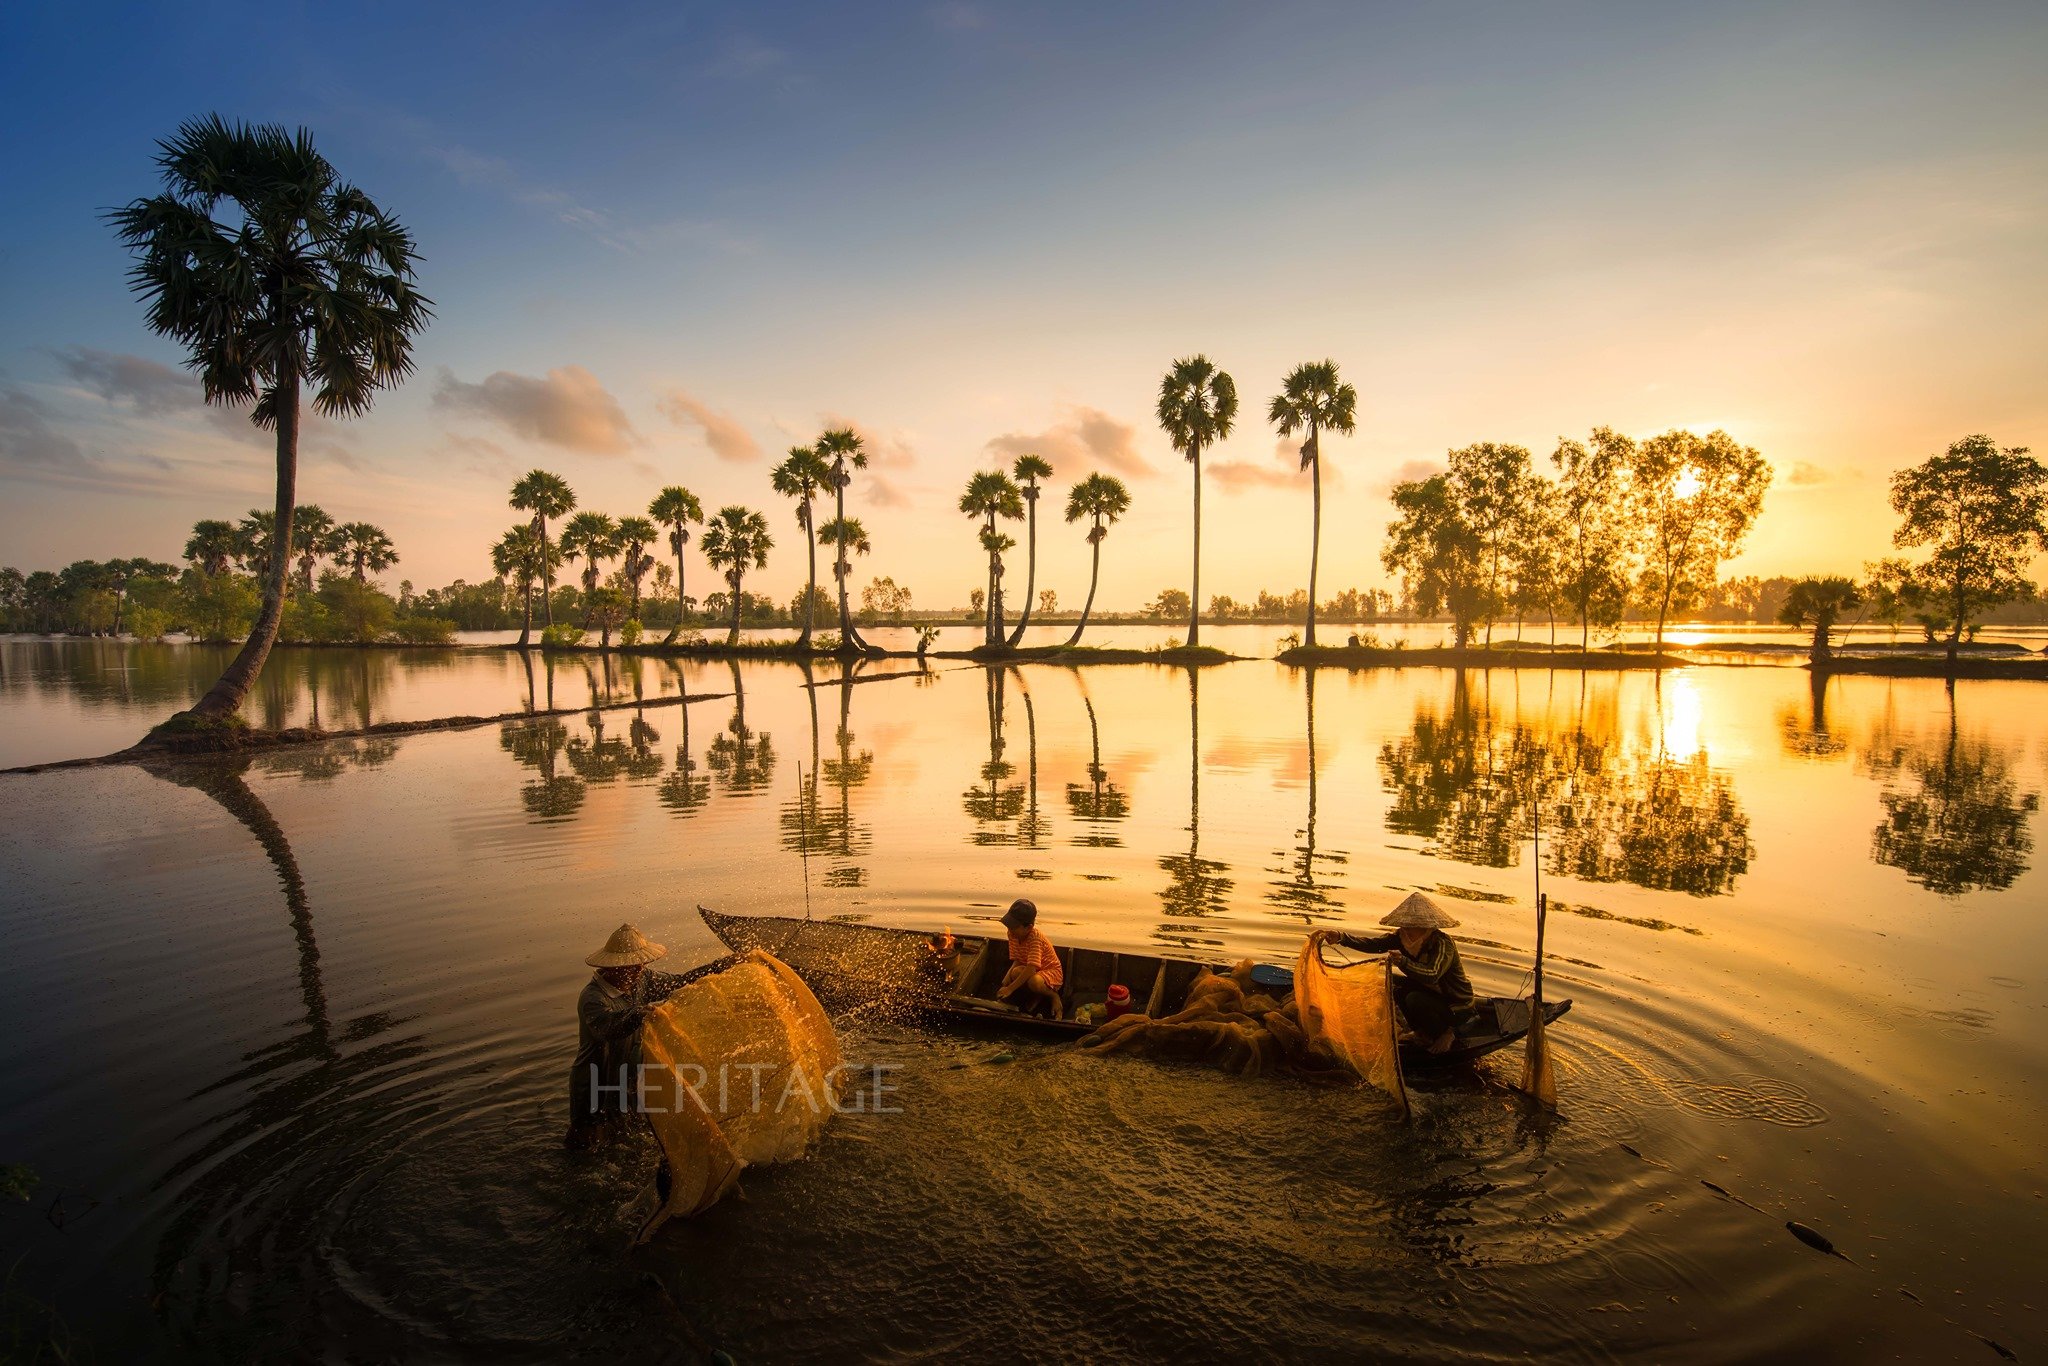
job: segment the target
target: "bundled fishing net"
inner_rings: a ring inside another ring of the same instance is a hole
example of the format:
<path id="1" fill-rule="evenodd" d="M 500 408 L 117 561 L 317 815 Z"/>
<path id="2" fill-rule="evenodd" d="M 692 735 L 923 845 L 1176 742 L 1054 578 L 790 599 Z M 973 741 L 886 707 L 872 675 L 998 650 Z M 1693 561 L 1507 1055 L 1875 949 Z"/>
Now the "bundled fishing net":
<path id="1" fill-rule="evenodd" d="M 1135 1013 L 1113 1019 L 1079 1042 L 1085 1050 L 1204 1062 L 1238 1076 L 1255 1076 L 1274 1069 L 1314 1075 L 1353 1073 L 1390 1094 L 1406 1112 L 1406 1095 L 1400 1072 L 1389 966 L 1384 958 L 1369 959 L 1348 967 L 1329 967 L 1312 944 L 1305 946 L 1296 967 L 1293 993 L 1277 997 L 1254 984 L 1249 958 L 1226 975 L 1206 971 L 1191 984 L 1181 1011 L 1158 1019 Z"/>
<path id="2" fill-rule="evenodd" d="M 747 1166 L 786 1161 L 801 1156 L 832 1114 L 841 1059 L 835 1031 L 816 997 L 786 965 L 758 948 L 735 966 L 688 984 L 648 1013 L 640 1036 L 646 1065 L 641 1101 L 667 1162 L 638 1237 L 644 1241 L 667 1217 L 694 1215 L 716 1203 Z"/>

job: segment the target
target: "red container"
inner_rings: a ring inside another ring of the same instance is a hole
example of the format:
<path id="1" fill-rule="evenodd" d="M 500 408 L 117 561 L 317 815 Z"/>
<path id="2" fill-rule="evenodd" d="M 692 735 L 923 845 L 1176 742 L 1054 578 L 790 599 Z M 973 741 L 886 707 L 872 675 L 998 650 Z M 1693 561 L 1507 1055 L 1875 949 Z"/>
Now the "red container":
<path id="1" fill-rule="evenodd" d="M 1129 989 L 1121 984 L 1113 984 L 1108 988 L 1106 1003 L 1106 1018 L 1115 1019 L 1133 1009 Z"/>

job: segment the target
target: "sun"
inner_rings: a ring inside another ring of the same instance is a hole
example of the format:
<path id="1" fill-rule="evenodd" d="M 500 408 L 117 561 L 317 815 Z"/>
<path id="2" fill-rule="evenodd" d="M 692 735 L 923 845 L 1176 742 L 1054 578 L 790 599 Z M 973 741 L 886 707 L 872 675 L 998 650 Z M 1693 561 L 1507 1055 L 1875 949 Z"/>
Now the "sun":
<path id="1" fill-rule="evenodd" d="M 1674 495 L 1681 500 L 1688 500 L 1701 488 L 1701 481 L 1693 469 L 1689 466 L 1681 471 L 1673 486 Z"/>

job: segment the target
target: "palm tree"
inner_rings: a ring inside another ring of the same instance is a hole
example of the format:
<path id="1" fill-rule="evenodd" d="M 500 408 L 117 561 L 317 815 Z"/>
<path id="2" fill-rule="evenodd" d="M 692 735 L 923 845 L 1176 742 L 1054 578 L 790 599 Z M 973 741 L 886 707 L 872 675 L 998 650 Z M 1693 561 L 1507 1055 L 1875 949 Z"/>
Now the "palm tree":
<path id="1" fill-rule="evenodd" d="M 334 554 L 338 561 L 349 565 L 356 583 L 364 583 L 368 574 L 380 574 L 400 561 L 394 543 L 382 529 L 366 522 L 341 525 L 334 533 Z"/>
<path id="2" fill-rule="evenodd" d="M 203 574 L 213 576 L 225 573 L 235 555 L 235 527 L 226 521 L 209 519 L 196 522 L 183 550 L 184 558 L 190 562 Z"/>
<path id="3" fill-rule="evenodd" d="M 1841 576 L 1803 578 L 1792 584 L 1778 613 L 1778 620 L 1785 625 L 1811 628 L 1813 633 L 1809 663 L 1817 673 L 1824 672 L 1832 660 L 1831 633 L 1837 618 L 1863 604 L 1863 595 L 1856 582 Z"/>
<path id="4" fill-rule="evenodd" d="M 642 579 L 654 564 L 653 557 L 645 553 L 645 548 L 657 539 L 659 532 L 655 524 L 646 517 L 632 516 L 620 519 L 617 525 L 617 535 L 621 548 L 622 561 L 621 570 L 629 585 L 629 616 L 636 621 L 640 616 Z"/>
<path id="5" fill-rule="evenodd" d="M 676 560 L 677 606 L 678 618 L 663 641 L 664 646 L 674 644 L 683 625 L 683 606 L 686 600 L 683 550 L 689 539 L 688 525 L 693 522 L 703 524 L 704 514 L 700 501 L 692 492 L 682 486 L 668 486 L 663 488 L 649 506 L 649 515 L 656 523 L 669 529 L 669 543 Z"/>
<path id="6" fill-rule="evenodd" d="M 135 254 L 130 286 L 146 301 L 149 327 L 186 345 L 208 403 L 252 403 L 255 424 L 276 431 L 275 517 L 288 543 L 296 495 L 301 382 L 311 382 L 313 407 L 326 416 L 357 416 L 369 410 L 378 389 L 395 385 L 412 370 L 411 338 L 431 319 L 431 303 L 413 287 L 416 244 L 401 224 L 356 188 L 341 181 L 303 128 L 294 134 L 277 125 L 230 125 L 216 115 L 184 123 L 157 155 L 167 191 L 109 213 L 121 243 Z M 216 683 L 184 716 L 210 725 L 236 715 L 274 644 L 283 609 L 288 563 L 280 545 L 267 566 L 262 610 L 241 651 Z M 226 223 L 212 216 L 223 199 L 235 206 Z"/>
<path id="7" fill-rule="evenodd" d="M 493 545 L 491 553 L 494 572 L 502 579 L 509 579 L 516 583 L 522 598 L 523 612 L 522 630 L 515 648 L 525 650 L 531 641 L 533 584 L 544 575 L 546 561 L 553 550 L 541 540 L 539 532 L 531 522 L 523 522 L 512 527 Z"/>
<path id="8" fill-rule="evenodd" d="M 837 517 L 820 526 L 817 533 L 817 543 L 834 547 L 834 571 L 842 604 L 846 599 L 847 584 L 851 571 L 851 556 L 871 553 L 871 542 L 860 519 Z M 843 637 L 841 649 L 845 648 Z"/>
<path id="9" fill-rule="evenodd" d="M 1017 485 L 1005 474 L 998 470 L 977 472 L 971 477 L 958 505 L 961 512 L 971 518 L 986 519 L 980 530 L 980 542 L 989 557 L 984 629 L 986 647 L 993 648 L 1002 643 L 1002 613 L 1000 597 L 1001 554 L 1015 544 L 1014 540 L 998 531 L 996 521 L 999 516 L 1013 520 L 1024 517 L 1022 494 Z"/>
<path id="10" fill-rule="evenodd" d="M 829 463 L 835 502 L 835 523 L 845 523 L 845 490 L 852 480 L 847 467 L 864 468 L 868 462 L 864 445 L 858 434 L 846 427 L 825 431 L 815 444 L 815 454 Z M 848 601 L 848 577 L 850 566 L 845 557 L 846 547 L 841 543 L 839 557 L 834 567 L 838 585 L 839 621 L 842 651 L 865 649 L 866 644 L 853 624 Z"/>
<path id="11" fill-rule="evenodd" d="M 309 595 L 314 591 L 315 570 L 319 559 L 334 554 L 336 547 L 335 541 L 336 523 L 317 505 L 301 505 L 294 511 L 291 528 L 292 549 L 298 560 L 301 591 Z"/>
<path id="12" fill-rule="evenodd" d="M 1013 464 L 1012 475 L 1019 483 L 1028 514 L 1028 553 L 1027 585 L 1020 619 L 1006 642 L 1013 648 L 1020 644 L 1030 619 L 1035 590 L 1036 528 L 1036 507 L 1040 492 L 1039 480 L 1051 478 L 1053 470 L 1045 460 L 1036 454 L 1024 454 Z"/>
<path id="13" fill-rule="evenodd" d="M 544 622 L 551 627 L 554 623 L 552 612 L 553 568 L 560 558 L 545 554 L 547 543 L 547 523 L 549 518 L 565 516 L 577 507 L 577 498 L 567 482 L 557 475 L 541 469 L 533 469 L 513 485 L 509 501 L 513 509 L 529 512 L 543 545 Z"/>
<path id="14" fill-rule="evenodd" d="M 1334 361 L 1299 364 L 1284 380 L 1282 393 L 1270 399 L 1269 416 L 1283 438 L 1305 429 L 1307 436 L 1300 448 L 1301 468 L 1312 473 L 1312 537 L 1306 625 L 1303 641 L 1304 648 L 1315 648 L 1321 509 L 1320 470 L 1320 435 L 1325 429 L 1348 435 L 1355 430 L 1356 391 L 1350 384 L 1340 382 Z"/>
<path id="15" fill-rule="evenodd" d="M 701 548 L 707 559 L 716 568 L 722 569 L 730 590 L 732 618 L 727 644 L 732 647 L 738 643 L 744 602 L 743 577 L 749 565 L 756 569 L 764 568 L 773 543 L 765 517 L 760 513 L 741 506 L 724 507 L 707 525 L 701 539 Z"/>
<path id="16" fill-rule="evenodd" d="M 564 559 L 572 562 L 581 557 L 584 561 L 582 579 L 586 611 L 584 624 L 589 625 L 588 605 L 601 580 L 601 562 L 619 554 L 618 525 L 609 515 L 592 511 L 579 512 L 565 525 L 560 540 L 560 551 Z"/>
<path id="17" fill-rule="evenodd" d="M 1157 418 L 1175 448 L 1183 453 L 1194 469 L 1193 573 L 1191 582 L 1187 644 L 1191 648 L 1199 644 L 1201 509 L 1200 451 L 1229 435 L 1238 408 L 1233 379 L 1202 355 L 1177 360 L 1163 379 L 1157 406 Z"/>
<path id="18" fill-rule="evenodd" d="M 787 457 L 771 472 L 771 483 L 777 493 L 797 500 L 796 521 L 804 533 L 807 552 L 807 585 L 798 647 L 809 650 L 813 635 L 813 605 L 817 591 L 813 500 L 818 491 L 834 479 L 833 471 L 813 447 L 790 447 Z"/>
<path id="19" fill-rule="evenodd" d="M 1079 621 L 1066 644 L 1070 647 L 1078 644 L 1089 618 L 1099 579 L 1100 545 L 1108 531 L 1108 525 L 1118 520 L 1130 508 L 1130 496 L 1124 484 L 1113 476 L 1096 472 L 1088 475 L 1073 487 L 1066 505 L 1065 520 L 1070 524 L 1086 517 L 1093 520 L 1087 536 L 1092 552 L 1090 586 Z"/>

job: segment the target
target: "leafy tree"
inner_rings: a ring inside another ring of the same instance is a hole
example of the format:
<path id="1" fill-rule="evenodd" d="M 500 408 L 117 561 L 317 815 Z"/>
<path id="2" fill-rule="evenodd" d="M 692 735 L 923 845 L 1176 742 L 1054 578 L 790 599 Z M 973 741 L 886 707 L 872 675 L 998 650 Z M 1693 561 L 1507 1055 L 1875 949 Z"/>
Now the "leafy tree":
<path id="1" fill-rule="evenodd" d="M 563 528 L 559 548 L 565 561 L 573 562 L 580 558 L 585 562 L 581 575 L 584 597 L 584 624 L 587 629 L 593 625 L 589 616 L 589 600 L 601 583 L 603 562 L 618 555 L 620 548 L 617 523 L 608 514 L 585 510 L 574 515 Z"/>
<path id="2" fill-rule="evenodd" d="M 1199 643 L 1199 581 L 1201 522 L 1201 451 L 1230 435 L 1238 407 L 1234 381 L 1203 355 L 1177 360 L 1162 380 L 1156 408 L 1158 421 L 1175 449 L 1183 453 L 1193 469 L 1193 566 L 1190 589 L 1184 594 L 1189 622 L 1187 645 L 1192 648 Z"/>
<path id="3" fill-rule="evenodd" d="M 211 573 L 195 568 L 186 571 L 180 582 L 181 610 L 189 633 L 194 640 L 204 643 L 225 643 L 245 636 L 261 606 L 261 594 L 254 579 L 231 572 Z"/>
<path id="4" fill-rule="evenodd" d="M 617 589 L 609 587 L 595 587 L 585 594 L 585 625 L 600 630 L 600 650 L 609 650 L 612 630 L 629 621 L 627 596 Z"/>
<path id="5" fill-rule="evenodd" d="M 509 502 L 514 509 L 531 513 L 534 526 L 542 544 L 544 621 L 548 626 L 554 625 L 553 570 L 562 557 L 549 553 L 547 525 L 549 519 L 565 516 L 577 507 L 577 498 L 568 483 L 556 474 L 536 468 L 520 478 L 512 487 Z"/>
<path id="6" fill-rule="evenodd" d="M 1643 594 L 1656 610 L 1656 649 L 1661 653 L 1665 626 L 1674 605 L 1690 604 L 1712 584 L 1722 561 L 1736 554 L 1758 514 L 1772 477 L 1771 467 L 1754 448 L 1744 447 L 1718 428 L 1704 437 L 1677 429 L 1637 445 L 1630 483 L 1631 511 L 1642 527 L 1644 539 Z"/>
<path id="7" fill-rule="evenodd" d="M 534 587 L 546 574 L 550 560 L 559 558 L 559 549 L 547 544 L 533 522 L 522 522 L 508 529 L 491 548 L 493 570 L 500 578 L 516 584 L 522 603 L 521 633 L 515 648 L 526 649 L 531 639 Z"/>
<path id="8" fill-rule="evenodd" d="M 620 573 L 628 584 L 631 619 L 638 619 L 640 615 L 641 583 L 654 564 L 653 557 L 646 553 L 646 547 L 654 543 L 659 533 L 655 524 L 647 518 L 635 516 L 620 519 L 617 529 L 621 558 Z"/>
<path id="9" fill-rule="evenodd" d="M 1910 564 L 1902 559 L 1886 558 L 1865 565 L 1864 593 L 1868 618 L 1888 624 L 1895 642 L 1899 626 L 1923 606 L 1925 594 Z"/>
<path id="10" fill-rule="evenodd" d="M 1189 610 L 1187 594 L 1182 590 L 1175 588 L 1162 589 L 1154 601 L 1148 604 L 1145 609 L 1147 615 L 1160 620 L 1176 619 L 1186 615 Z"/>
<path id="11" fill-rule="evenodd" d="M 233 525 L 225 521 L 208 519 L 196 522 L 184 546 L 183 555 L 188 562 L 207 574 L 221 574 L 226 572 L 236 557 L 236 533 Z"/>
<path id="12" fill-rule="evenodd" d="M 325 611 L 326 627 L 322 638 L 363 644 L 372 643 L 383 638 L 396 619 L 396 603 L 387 593 L 366 582 L 343 576 L 329 576 L 319 589 L 318 600 Z"/>
<path id="13" fill-rule="evenodd" d="M 1486 646 L 1491 647 L 1493 623 L 1505 602 L 1501 577 L 1518 533 L 1524 526 L 1534 482 L 1529 451 L 1520 446 L 1487 442 L 1452 451 L 1448 459 L 1450 484 L 1460 506 L 1462 519 L 1479 541 L 1484 577 L 1481 612 L 1486 624 Z"/>
<path id="14" fill-rule="evenodd" d="M 701 547 L 708 562 L 722 571 L 731 591 L 732 617 L 727 644 L 738 644 L 744 602 L 743 577 L 748 568 L 763 569 L 773 543 L 765 518 L 760 513 L 735 504 L 722 509 L 707 525 L 701 539 Z"/>
<path id="15" fill-rule="evenodd" d="M 1036 454 L 1024 454 L 1015 461 L 1011 473 L 1019 485 L 1028 516 L 1027 582 L 1020 617 L 1006 642 L 1013 648 L 1020 644 L 1030 619 L 1035 588 L 1036 536 L 1036 510 L 1040 494 L 1040 480 L 1051 478 L 1053 471 L 1049 463 Z"/>
<path id="16" fill-rule="evenodd" d="M 1300 446 L 1301 468 L 1311 473 L 1312 501 L 1311 563 L 1307 593 L 1307 612 L 1303 644 L 1309 648 L 1315 647 L 1316 598 L 1321 526 L 1320 435 L 1325 429 L 1347 435 L 1355 431 L 1356 390 L 1349 384 L 1340 382 L 1334 360 L 1298 365 L 1284 380 L 1282 393 L 1271 398 L 1268 417 L 1284 438 L 1305 430 L 1307 439 Z"/>
<path id="17" fill-rule="evenodd" d="M 992 649 L 1002 643 L 1002 602 L 1001 597 L 1002 553 L 1015 545 L 1014 539 L 998 531 L 997 518 L 1021 520 L 1025 512 L 1021 490 L 1007 475 L 997 469 L 973 474 L 957 506 L 964 515 L 983 522 L 979 534 L 980 544 L 988 556 L 987 607 L 984 622 L 984 646 Z"/>
<path id="18" fill-rule="evenodd" d="M 2048 470 L 2023 447 L 2000 448 L 1989 436 L 1977 434 L 1953 442 L 1945 452 L 1892 476 L 1891 504 L 1902 520 L 1893 540 L 1900 547 L 1931 546 L 1932 554 L 1915 574 L 1947 617 L 1947 663 L 1954 668 L 1959 643 L 1970 622 L 1987 608 L 2033 595 L 2034 587 L 2026 572 L 2035 553 L 2048 549 Z"/>
<path id="19" fill-rule="evenodd" d="M 1395 486 L 1392 497 L 1398 516 L 1388 529 L 1388 541 L 1382 551 L 1382 561 L 1389 572 L 1402 575 L 1406 594 L 1416 612 L 1426 617 L 1446 612 L 1452 618 L 1456 648 L 1465 648 L 1485 599 L 1483 541 L 1466 517 L 1464 501 L 1456 495 L 1450 475 L 1444 474 Z"/>
<path id="20" fill-rule="evenodd" d="M 1611 629 L 1620 624 L 1627 603 L 1638 530 L 1630 517 L 1625 492 L 1635 453 L 1634 442 L 1606 427 L 1595 428 L 1588 443 L 1563 438 L 1550 458 L 1558 471 L 1555 511 L 1559 541 L 1558 582 L 1560 593 L 1572 607 L 1580 625 L 1582 654 L 1589 648 L 1592 628 Z"/>
<path id="21" fill-rule="evenodd" d="M 1856 584 L 1847 578 L 1832 576 L 1804 578 L 1794 583 L 1777 615 L 1779 622 L 1792 627 L 1810 627 L 1814 630 L 1809 661 L 1815 669 L 1824 669 L 1831 658 L 1830 633 L 1838 618 L 1861 604 L 1862 598 Z"/>
<path id="22" fill-rule="evenodd" d="M 366 522 L 354 522 L 337 527 L 334 539 L 336 561 L 348 566 L 355 582 L 364 583 L 370 574 L 381 574 L 400 561 L 394 543 L 382 529 Z"/>
<path id="23" fill-rule="evenodd" d="M 1072 646 L 1078 644 L 1088 622 L 1099 581 L 1100 547 L 1109 527 L 1128 511 L 1131 500 L 1127 488 L 1113 476 L 1095 472 L 1080 480 L 1070 491 L 1065 511 L 1065 520 L 1071 524 L 1086 518 L 1090 523 L 1087 539 L 1091 547 L 1091 575 L 1088 593 L 1074 631 L 1066 644 Z"/>
<path id="24" fill-rule="evenodd" d="M 814 499 L 819 492 L 834 481 L 833 469 L 813 447 L 796 446 L 790 448 L 785 458 L 771 473 L 771 485 L 776 493 L 796 500 L 795 517 L 802 532 L 807 554 L 807 591 L 802 601 L 809 604 L 817 595 L 815 510 Z M 813 637 L 814 612 L 806 610 L 801 613 L 799 647 L 808 650 Z"/>
<path id="25" fill-rule="evenodd" d="M 1528 479 L 1525 496 L 1511 536 L 1507 554 L 1509 580 L 1508 603 L 1514 610 L 1518 644 L 1524 618 L 1542 608 L 1550 625 L 1551 646 L 1555 647 L 1557 608 L 1561 594 L 1560 513 L 1561 494 L 1557 485 L 1539 475 Z"/>
<path id="26" fill-rule="evenodd" d="M 850 524 L 845 514 L 845 491 L 851 481 L 850 468 L 864 468 L 868 462 L 863 440 L 848 427 L 825 431 L 814 445 L 815 453 L 829 464 L 835 505 L 833 523 L 842 529 L 841 538 L 834 542 L 838 550 L 834 568 L 838 589 L 838 613 L 841 651 L 851 652 L 867 648 L 851 618 L 848 596 L 850 565 L 846 557 L 852 545 L 843 533 Z M 863 535 L 861 539 L 863 554 L 867 545 Z M 826 540 L 821 529 L 820 541 Z"/>
<path id="27" fill-rule="evenodd" d="M 310 383 L 314 408 L 327 416 L 356 416 L 370 409 L 376 390 L 399 383 L 412 369 L 411 340 L 432 316 L 429 301 L 412 286 L 416 254 L 410 233 L 363 192 L 342 181 L 302 128 L 295 135 L 276 125 L 233 125 L 213 115 L 186 123 L 159 147 L 165 192 L 109 213 L 121 243 L 135 255 L 130 284 L 146 302 L 150 328 L 185 345 L 208 403 L 253 403 L 253 421 L 276 434 L 275 521 L 289 532 L 295 507 L 301 387 Z M 278 553 L 267 568 L 262 612 L 237 658 L 187 715 L 214 724 L 236 715 L 275 641 L 285 598 L 286 557 Z"/>
<path id="28" fill-rule="evenodd" d="M 669 529 L 669 544 L 675 558 L 678 618 L 663 641 L 664 645 L 674 644 L 682 627 L 688 600 L 685 587 L 683 551 L 689 540 L 689 525 L 694 522 L 701 525 L 705 519 L 701 503 L 695 494 L 682 486 L 668 486 L 663 488 L 649 506 L 649 515 L 655 522 Z"/>
<path id="29" fill-rule="evenodd" d="M 1048 615 L 1058 612 L 1058 600 L 1056 591 L 1051 589 L 1039 591 L 1038 598 L 1039 611 Z"/>
<path id="30" fill-rule="evenodd" d="M 863 613 L 871 623 L 885 620 L 900 624 L 911 607 L 912 597 L 909 589 L 896 584 L 893 578 L 885 576 L 872 580 L 862 591 Z"/>

